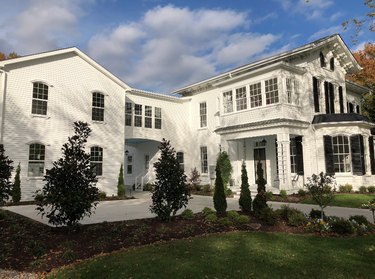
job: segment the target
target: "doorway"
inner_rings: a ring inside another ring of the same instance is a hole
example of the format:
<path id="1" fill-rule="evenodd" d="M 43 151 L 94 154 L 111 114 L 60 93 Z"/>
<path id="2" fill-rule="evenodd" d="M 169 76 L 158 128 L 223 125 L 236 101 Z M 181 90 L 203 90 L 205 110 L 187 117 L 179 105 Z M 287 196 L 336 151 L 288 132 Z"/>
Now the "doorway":
<path id="1" fill-rule="evenodd" d="M 255 148 L 254 151 L 254 161 L 255 179 L 255 184 L 258 178 L 257 170 L 257 166 L 258 162 L 260 162 L 263 170 L 263 176 L 266 181 L 267 181 L 267 177 L 266 158 L 266 149 L 264 148 Z"/>

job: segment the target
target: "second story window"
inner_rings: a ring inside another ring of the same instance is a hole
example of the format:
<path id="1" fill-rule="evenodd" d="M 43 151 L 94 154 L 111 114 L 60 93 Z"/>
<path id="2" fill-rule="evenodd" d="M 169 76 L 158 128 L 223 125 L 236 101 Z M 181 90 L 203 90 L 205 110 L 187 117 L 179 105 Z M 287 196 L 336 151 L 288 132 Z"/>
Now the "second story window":
<path id="1" fill-rule="evenodd" d="M 237 111 L 243 110 L 247 109 L 247 100 L 246 91 L 246 87 L 236 88 L 236 107 Z"/>
<path id="2" fill-rule="evenodd" d="M 199 104 L 200 110 L 200 126 L 201 128 L 206 127 L 207 127 L 207 107 L 206 102 L 203 102 Z"/>
<path id="3" fill-rule="evenodd" d="M 42 177 L 44 172 L 45 151 L 45 145 L 44 145 L 36 143 L 34 144 L 30 144 L 29 147 L 29 153 L 28 172 L 28 177 Z"/>
<path id="4" fill-rule="evenodd" d="M 36 83 L 33 83 L 33 88 L 32 109 L 32 114 L 41 115 L 47 115 L 48 94 L 48 87 L 46 84 L 38 82 L 34 82 Z"/>
<path id="5" fill-rule="evenodd" d="M 291 78 L 286 78 L 286 87 L 287 99 L 287 103 L 292 103 L 293 93 L 293 79 Z"/>
<path id="6" fill-rule="evenodd" d="M 145 108 L 145 128 L 152 128 L 152 107 L 146 105 Z"/>
<path id="7" fill-rule="evenodd" d="M 271 78 L 273 79 L 266 80 L 265 83 L 266 102 L 266 104 L 272 104 L 277 103 L 279 102 L 278 89 L 278 82 L 277 78 Z"/>
<path id="8" fill-rule="evenodd" d="M 184 153 L 182 152 L 177 152 L 176 157 L 177 155 L 177 160 L 181 169 L 184 170 Z"/>
<path id="9" fill-rule="evenodd" d="M 319 57 L 320 61 L 320 65 L 322 68 L 326 67 L 326 60 L 324 54 L 321 52 L 320 51 Z"/>
<path id="10" fill-rule="evenodd" d="M 233 95 L 232 91 L 228 91 L 223 93 L 223 99 L 224 113 L 228 113 L 233 112 Z"/>
<path id="11" fill-rule="evenodd" d="M 155 107 L 154 113 L 155 117 L 154 122 L 155 120 L 154 127 L 156 129 L 161 129 L 162 127 L 162 119 L 161 108 L 157 107 Z"/>
<path id="12" fill-rule="evenodd" d="M 259 81 L 258 83 L 252 84 L 249 86 L 250 92 L 250 104 L 251 108 L 256 107 L 262 106 L 262 99 L 261 84 Z"/>
<path id="13" fill-rule="evenodd" d="M 91 154 L 90 161 L 91 165 L 96 176 L 101 176 L 103 173 L 103 148 L 99 147 L 100 146 L 96 146 L 91 148 L 90 153 Z"/>
<path id="14" fill-rule="evenodd" d="M 125 125 L 128 126 L 132 126 L 132 103 L 128 102 L 126 102 L 125 111 Z"/>
<path id="15" fill-rule="evenodd" d="M 94 92 L 92 95 L 92 120 L 97 121 L 104 121 L 104 94 L 98 93 L 99 92 Z"/>
<path id="16" fill-rule="evenodd" d="M 134 109 L 134 126 L 137 127 L 142 127 L 142 105 L 138 104 L 135 104 Z"/>

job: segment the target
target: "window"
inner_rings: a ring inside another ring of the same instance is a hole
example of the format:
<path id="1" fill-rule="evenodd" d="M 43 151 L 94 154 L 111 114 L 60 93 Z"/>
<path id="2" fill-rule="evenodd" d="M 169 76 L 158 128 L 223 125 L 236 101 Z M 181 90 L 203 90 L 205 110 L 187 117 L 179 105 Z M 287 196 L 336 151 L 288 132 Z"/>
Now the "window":
<path id="1" fill-rule="evenodd" d="M 232 91 L 228 91 L 223 93 L 223 97 L 224 113 L 228 113 L 233 112 L 233 98 Z"/>
<path id="2" fill-rule="evenodd" d="M 297 151 L 296 146 L 296 142 L 294 138 L 293 137 L 290 141 L 290 153 L 291 169 L 291 173 L 297 173 L 297 166 L 296 157 Z"/>
<path id="3" fill-rule="evenodd" d="M 127 174 L 132 174 L 132 169 L 133 171 L 132 165 L 133 161 L 132 159 L 132 155 L 128 155 L 127 158 Z"/>
<path id="4" fill-rule="evenodd" d="M 104 121 L 104 94 L 98 93 L 99 92 L 94 92 L 92 98 L 92 120 L 97 121 Z"/>
<path id="5" fill-rule="evenodd" d="M 256 83 L 249 86 L 250 90 L 250 104 L 251 108 L 256 107 L 262 106 L 262 98 L 261 87 L 261 83 L 259 82 L 260 83 Z"/>
<path id="6" fill-rule="evenodd" d="M 266 104 L 270 104 L 277 103 L 279 102 L 277 78 L 271 78 L 273 79 L 266 80 L 265 83 L 266 100 Z"/>
<path id="7" fill-rule="evenodd" d="M 155 117 L 155 121 L 154 119 L 155 123 L 154 128 L 157 129 L 161 129 L 162 127 L 162 121 L 161 108 L 157 107 L 155 107 L 155 113 L 154 111 L 155 115 L 154 113 Z"/>
<path id="8" fill-rule="evenodd" d="M 177 155 L 177 160 L 182 171 L 183 169 L 184 171 L 184 153 L 182 152 L 177 152 L 176 157 Z"/>
<path id="9" fill-rule="evenodd" d="M 145 128 L 152 128 L 152 107 L 150 106 L 145 106 Z"/>
<path id="10" fill-rule="evenodd" d="M 32 109 L 32 114 L 41 115 L 47 115 L 48 92 L 48 86 L 45 84 L 37 82 L 36 82 L 34 83 L 33 84 L 33 88 Z"/>
<path id="11" fill-rule="evenodd" d="M 201 128 L 206 127 L 207 127 L 207 107 L 206 102 L 203 102 L 199 104 L 200 110 L 200 126 Z"/>
<path id="12" fill-rule="evenodd" d="M 293 93 L 293 79 L 289 78 L 286 78 L 286 87 L 287 99 L 287 103 L 292 103 Z"/>
<path id="13" fill-rule="evenodd" d="M 295 79 L 294 80 L 294 102 L 296 105 L 300 105 L 300 85 L 299 80 Z"/>
<path id="14" fill-rule="evenodd" d="M 335 66 L 335 62 L 333 56 L 330 60 L 330 70 L 334 71 Z"/>
<path id="15" fill-rule="evenodd" d="M 237 111 L 243 110 L 247 109 L 247 100 L 246 91 L 246 87 L 242 87 L 237 89 L 236 90 L 236 107 Z"/>
<path id="16" fill-rule="evenodd" d="M 145 170 L 148 171 L 149 169 L 150 159 L 150 155 L 146 154 L 145 155 Z"/>
<path id="17" fill-rule="evenodd" d="M 126 102 L 125 113 L 125 125 L 128 126 L 132 126 L 132 103 L 128 102 Z"/>
<path id="18" fill-rule="evenodd" d="M 96 146 L 94 147 L 92 147 L 90 151 L 91 156 L 90 159 L 90 163 L 93 170 L 96 175 L 97 176 L 101 176 L 103 172 L 102 168 L 103 164 L 103 148 Z"/>
<path id="19" fill-rule="evenodd" d="M 319 55 L 320 61 L 320 65 L 322 68 L 326 67 L 326 62 L 324 54 L 323 54 L 321 51 Z"/>
<path id="20" fill-rule="evenodd" d="M 29 148 L 29 152 L 28 173 L 28 177 L 42 177 L 44 172 L 45 149 L 45 146 L 41 144 L 30 144 Z"/>
<path id="21" fill-rule="evenodd" d="M 350 149 L 349 140 L 347 136 L 345 136 L 340 135 L 332 138 L 333 149 L 334 163 L 334 171 L 337 172 L 350 172 L 351 170 L 351 162 Z"/>
<path id="22" fill-rule="evenodd" d="M 134 126 L 137 127 L 142 127 L 142 105 L 136 104 L 135 103 L 134 110 Z"/>
<path id="23" fill-rule="evenodd" d="M 201 150 L 201 173 L 203 173 L 207 174 L 208 172 L 208 164 L 207 147 L 205 146 L 200 148 Z"/>

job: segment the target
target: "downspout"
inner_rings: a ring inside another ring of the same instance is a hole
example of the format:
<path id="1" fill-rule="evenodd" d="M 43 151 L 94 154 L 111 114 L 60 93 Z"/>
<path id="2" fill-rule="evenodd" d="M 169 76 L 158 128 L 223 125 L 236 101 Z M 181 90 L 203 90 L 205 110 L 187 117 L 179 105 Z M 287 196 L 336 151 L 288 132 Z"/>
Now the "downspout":
<path id="1" fill-rule="evenodd" d="M 0 123 L 0 144 L 3 144 L 4 127 L 5 117 L 5 110 L 6 92 L 7 74 L 4 70 L 0 68 L 0 113 L 1 120 Z"/>

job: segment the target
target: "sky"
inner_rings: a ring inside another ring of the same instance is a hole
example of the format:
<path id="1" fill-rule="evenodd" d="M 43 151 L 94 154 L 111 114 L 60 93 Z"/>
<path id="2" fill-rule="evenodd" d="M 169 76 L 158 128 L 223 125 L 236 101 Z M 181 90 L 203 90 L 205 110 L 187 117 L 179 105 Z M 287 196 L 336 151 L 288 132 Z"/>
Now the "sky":
<path id="1" fill-rule="evenodd" d="M 190 84 L 262 58 L 292 49 L 328 35 L 339 33 L 352 51 L 360 50 L 366 42 L 375 42 L 375 32 L 368 31 L 368 26 L 364 26 L 353 44 L 354 28 L 343 29 L 341 23 L 351 18 L 363 18 L 368 10 L 361 0 L 185 0 L 167 1 L 161 0 L 0 0 L 0 51 L 7 54 L 13 51 L 21 55 L 25 55 L 75 46 L 84 52 L 130 86 L 139 89 L 167 93 Z"/>

